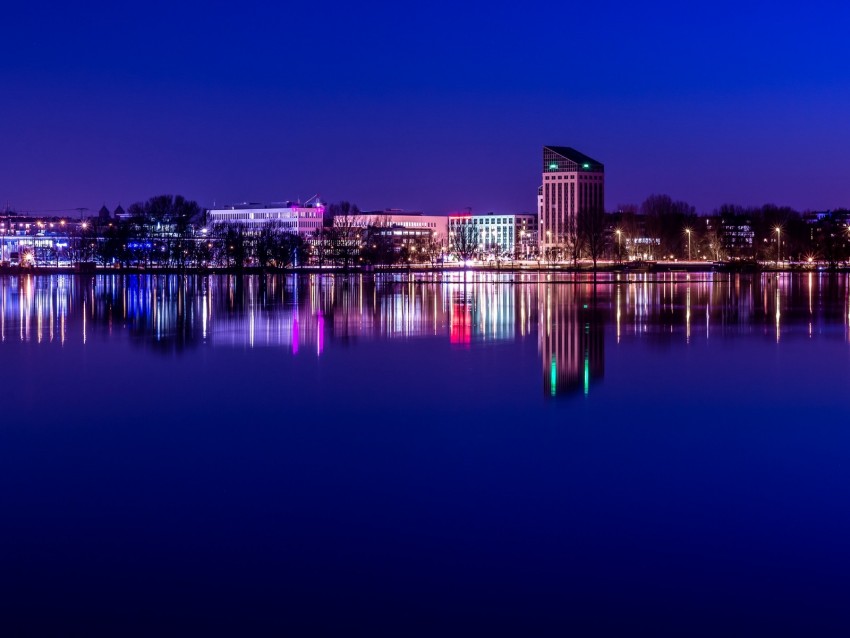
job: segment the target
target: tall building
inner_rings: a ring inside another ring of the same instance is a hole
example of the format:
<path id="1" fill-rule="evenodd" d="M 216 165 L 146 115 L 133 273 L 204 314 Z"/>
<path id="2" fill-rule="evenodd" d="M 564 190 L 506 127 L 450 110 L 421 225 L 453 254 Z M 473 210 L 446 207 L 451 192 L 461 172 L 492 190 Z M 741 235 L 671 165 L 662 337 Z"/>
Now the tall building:
<path id="1" fill-rule="evenodd" d="M 542 188 L 538 193 L 539 239 L 541 254 L 551 249 L 566 248 L 574 241 L 577 230 L 577 220 L 582 212 L 593 210 L 604 210 L 604 165 L 597 161 L 570 147 L 554 146 L 543 146 Z"/>

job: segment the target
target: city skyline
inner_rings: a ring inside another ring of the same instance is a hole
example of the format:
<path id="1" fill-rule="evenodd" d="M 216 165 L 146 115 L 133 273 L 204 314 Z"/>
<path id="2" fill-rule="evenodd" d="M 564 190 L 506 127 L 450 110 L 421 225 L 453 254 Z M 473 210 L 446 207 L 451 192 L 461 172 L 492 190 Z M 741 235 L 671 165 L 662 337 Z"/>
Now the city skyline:
<path id="1" fill-rule="evenodd" d="M 727 202 L 745 205 L 775 204 L 816 211 L 850 205 L 850 189 L 842 172 L 850 157 L 850 135 L 843 123 L 850 97 L 841 45 L 848 8 L 802 8 L 787 2 L 764 8 L 717 3 L 710 8 L 637 7 L 622 2 L 601 16 L 593 7 L 564 8 L 548 5 L 517 12 L 503 6 L 427 7 L 400 29 L 393 10 L 383 5 L 277 8 L 247 4 L 238 12 L 215 6 L 200 12 L 176 5 L 163 14 L 102 4 L 76 11 L 15 6 L 9 13 L 9 47 L 0 77 L 6 92 L 0 110 L 0 138 L 5 142 L 0 164 L 0 204 L 31 211 L 126 205 L 160 193 L 181 193 L 204 204 L 307 198 L 319 192 L 328 201 L 347 199 L 366 209 L 401 208 L 443 214 L 470 206 L 477 211 L 534 212 L 539 147 L 553 143 L 570 145 L 606 162 L 609 210 L 656 193 L 667 193 L 707 213 Z M 560 63 L 556 26 L 576 22 L 568 48 L 581 65 Z M 452 39 L 447 25 L 463 28 L 463 38 Z M 145 46 L 152 33 L 160 46 Z"/>
<path id="2" fill-rule="evenodd" d="M 244 2 L 40 3 L 4 4 L 0 86 L 0 332 L 5 400 L 0 430 L 0 500 L 3 510 L 0 622 L 4 635 L 701 636 L 850 636 L 846 610 L 850 484 L 850 182 L 850 66 L 846 61 L 850 4 L 716 0 L 710 3 L 614 2 Z"/>

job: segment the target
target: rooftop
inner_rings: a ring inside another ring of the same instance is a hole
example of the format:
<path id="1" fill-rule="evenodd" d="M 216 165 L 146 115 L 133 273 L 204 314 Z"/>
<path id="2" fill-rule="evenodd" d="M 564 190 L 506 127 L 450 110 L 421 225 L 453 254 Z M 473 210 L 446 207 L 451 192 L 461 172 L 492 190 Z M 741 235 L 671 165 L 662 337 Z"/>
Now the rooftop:
<path id="1" fill-rule="evenodd" d="M 314 208 L 323 207 L 325 204 L 303 204 L 293 201 L 288 201 L 284 202 L 271 202 L 267 203 L 255 202 L 245 202 L 233 204 L 221 205 L 215 205 L 209 210 L 238 210 L 261 209 L 277 209 L 300 208 Z"/>
<path id="2" fill-rule="evenodd" d="M 602 172 L 605 166 L 600 162 L 582 153 L 571 147 L 561 146 L 544 146 L 543 150 L 544 158 L 544 171 L 573 170 L 581 170 L 597 172 Z M 567 160 L 576 166 L 564 165 L 558 159 Z"/>

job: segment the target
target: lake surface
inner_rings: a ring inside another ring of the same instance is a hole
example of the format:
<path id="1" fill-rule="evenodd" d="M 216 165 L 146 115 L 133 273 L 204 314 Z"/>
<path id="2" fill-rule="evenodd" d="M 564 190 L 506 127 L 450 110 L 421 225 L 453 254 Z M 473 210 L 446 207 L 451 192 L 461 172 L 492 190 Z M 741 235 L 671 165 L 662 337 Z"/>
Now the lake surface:
<path id="1" fill-rule="evenodd" d="M 459 274 L 446 275 L 213 277 L 133 276 L 0 277 L 0 365 L 3 399 L 0 433 L 0 627 L 4 635 L 688 635 L 847 635 L 850 627 L 850 293 L 845 275 L 634 275 L 627 281 L 606 274 L 597 284 L 564 276 Z"/>

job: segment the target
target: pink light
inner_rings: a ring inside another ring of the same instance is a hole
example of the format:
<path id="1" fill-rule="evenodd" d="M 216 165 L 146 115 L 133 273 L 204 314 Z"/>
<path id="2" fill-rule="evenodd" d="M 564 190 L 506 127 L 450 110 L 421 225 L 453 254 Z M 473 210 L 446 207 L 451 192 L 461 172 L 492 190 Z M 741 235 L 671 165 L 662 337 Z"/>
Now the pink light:
<path id="1" fill-rule="evenodd" d="M 322 354 L 324 347 L 324 319 L 323 315 L 319 315 L 317 325 L 318 330 L 317 345 L 317 354 L 320 355 Z"/>

